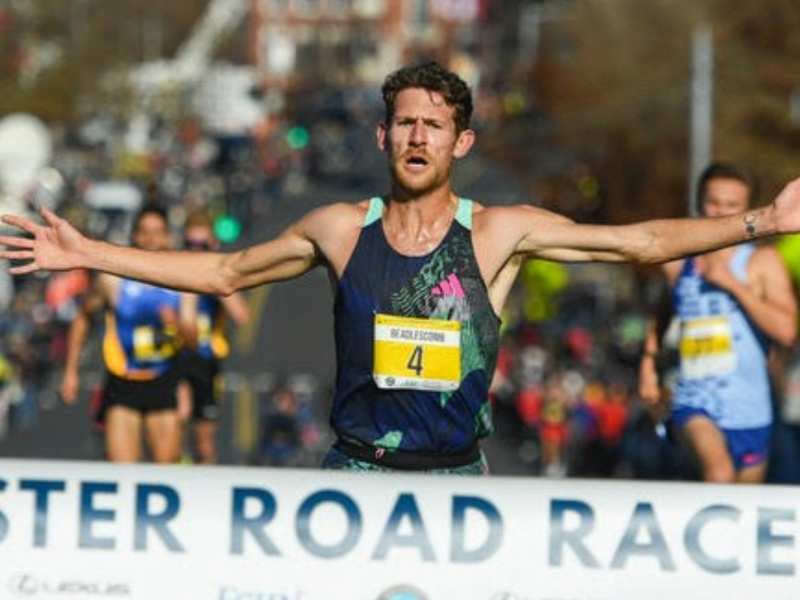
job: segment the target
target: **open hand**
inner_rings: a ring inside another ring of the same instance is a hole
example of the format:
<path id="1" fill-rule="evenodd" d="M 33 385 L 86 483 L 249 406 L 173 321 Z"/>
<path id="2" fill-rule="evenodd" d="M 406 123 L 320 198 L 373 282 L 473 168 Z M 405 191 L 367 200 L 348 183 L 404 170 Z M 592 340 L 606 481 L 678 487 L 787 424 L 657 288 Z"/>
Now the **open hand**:
<path id="1" fill-rule="evenodd" d="M 800 233 L 800 177 L 786 184 L 774 201 L 773 205 L 778 233 Z M 758 222 L 756 226 L 758 231 Z"/>
<path id="2" fill-rule="evenodd" d="M 16 275 L 29 273 L 40 270 L 67 270 L 81 267 L 82 248 L 87 239 L 68 222 L 43 206 L 39 211 L 45 223 L 41 224 L 21 215 L 2 215 L 2 222 L 21 231 L 18 235 L 0 235 L 0 242 L 5 248 L 0 253 L 0 258 L 22 262 L 9 268 L 9 272 Z"/>

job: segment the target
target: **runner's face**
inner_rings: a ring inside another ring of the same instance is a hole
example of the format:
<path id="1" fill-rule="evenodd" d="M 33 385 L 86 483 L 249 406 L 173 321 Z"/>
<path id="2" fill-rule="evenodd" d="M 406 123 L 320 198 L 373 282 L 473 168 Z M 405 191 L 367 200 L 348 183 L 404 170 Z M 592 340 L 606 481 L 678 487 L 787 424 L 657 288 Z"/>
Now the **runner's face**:
<path id="1" fill-rule="evenodd" d="M 171 238 L 168 225 L 158 214 L 146 214 L 140 220 L 132 237 L 133 245 L 139 248 L 147 250 L 164 250 L 171 248 Z"/>
<path id="2" fill-rule="evenodd" d="M 739 180 L 727 178 L 717 178 L 709 180 L 706 186 L 705 197 L 702 203 L 702 211 L 705 216 L 712 217 L 728 216 L 742 212 L 749 207 L 749 191 L 747 185 Z"/>
<path id="3" fill-rule="evenodd" d="M 465 155 L 471 145 L 473 133 L 469 129 L 457 135 L 454 117 L 454 109 L 446 104 L 440 94 L 419 88 L 412 88 L 401 91 L 396 98 L 392 121 L 380 125 L 378 131 L 378 146 L 388 154 L 391 174 L 395 184 L 412 195 L 420 195 L 437 189 L 448 183 L 453 160 Z"/>
<path id="4" fill-rule="evenodd" d="M 203 226 L 191 226 L 186 229 L 184 237 L 184 246 L 186 250 L 205 251 L 216 249 L 217 245 L 213 233 L 209 227 Z"/>

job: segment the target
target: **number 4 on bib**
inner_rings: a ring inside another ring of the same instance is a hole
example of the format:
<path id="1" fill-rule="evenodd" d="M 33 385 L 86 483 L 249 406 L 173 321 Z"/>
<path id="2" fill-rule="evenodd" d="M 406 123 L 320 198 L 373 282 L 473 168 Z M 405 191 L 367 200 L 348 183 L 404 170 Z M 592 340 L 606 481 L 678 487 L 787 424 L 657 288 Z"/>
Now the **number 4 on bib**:
<path id="1" fill-rule="evenodd" d="M 373 377 L 378 387 L 384 389 L 411 389 L 431 391 L 451 391 L 459 388 L 461 377 L 461 322 L 453 321 L 413 318 L 376 314 L 374 328 L 374 358 Z"/>

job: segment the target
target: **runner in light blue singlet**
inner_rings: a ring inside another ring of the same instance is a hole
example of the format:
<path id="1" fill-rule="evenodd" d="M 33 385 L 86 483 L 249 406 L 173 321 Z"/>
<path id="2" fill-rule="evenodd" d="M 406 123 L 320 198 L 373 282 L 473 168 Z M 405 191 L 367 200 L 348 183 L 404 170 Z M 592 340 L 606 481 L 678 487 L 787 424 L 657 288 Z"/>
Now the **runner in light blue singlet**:
<path id="1" fill-rule="evenodd" d="M 713 420 L 725 434 L 735 465 L 739 468 L 764 462 L 768 458 L 769 442 L 769 429 L 772 423 L 771 390 L 767 366 L 769 339 L 750 320 L 730 294 L 714 286 L 697 273 L 694 258 L 685 261 L 673 291 L 673 303 L 681 323 L 682 337 L 680 371 L 672 403 L 672 420 L 679 425 L 686 423 L 693 415 L 702 414 Z M 747 264 L 754 251 L 754 244 L 744 244 L 736 248 L 730 263 L 731 273 L 745 283 Z"/>

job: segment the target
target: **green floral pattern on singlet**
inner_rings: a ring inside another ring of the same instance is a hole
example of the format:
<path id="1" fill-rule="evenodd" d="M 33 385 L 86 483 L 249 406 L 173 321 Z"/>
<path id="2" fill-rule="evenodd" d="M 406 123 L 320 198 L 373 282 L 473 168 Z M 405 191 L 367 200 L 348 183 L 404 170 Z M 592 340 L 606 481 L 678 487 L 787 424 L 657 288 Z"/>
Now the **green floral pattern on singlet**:
<path id="1" fill-rule="evenodd" d="M 494 312 L 474 254 L 471 227 L 472 203 L 461 199 L 456 219 L 438 248 L 428 255 L 410 257 L 399 254 L 386 242 L 381 219 L 383 204 L 382 199 L 373 199 L 370 212 L 349 263 L 337 287 L 335 310 L 337 357 L 339 369 L 330 422 L 337 435 L 369 445 L 390 449 L 431 452 L 456 452 L 470 447 L 492 431 L 492 418 L 488 392 L 497 357 L 499 333 L 499 319 Z M 453 392 L 440 392 L 401 389 L 393 390 L 378 389 L 372 378 L 373 320 L 377 313 L 417 318 L 456 320 L 461 323 L 461 385 Z"/>

